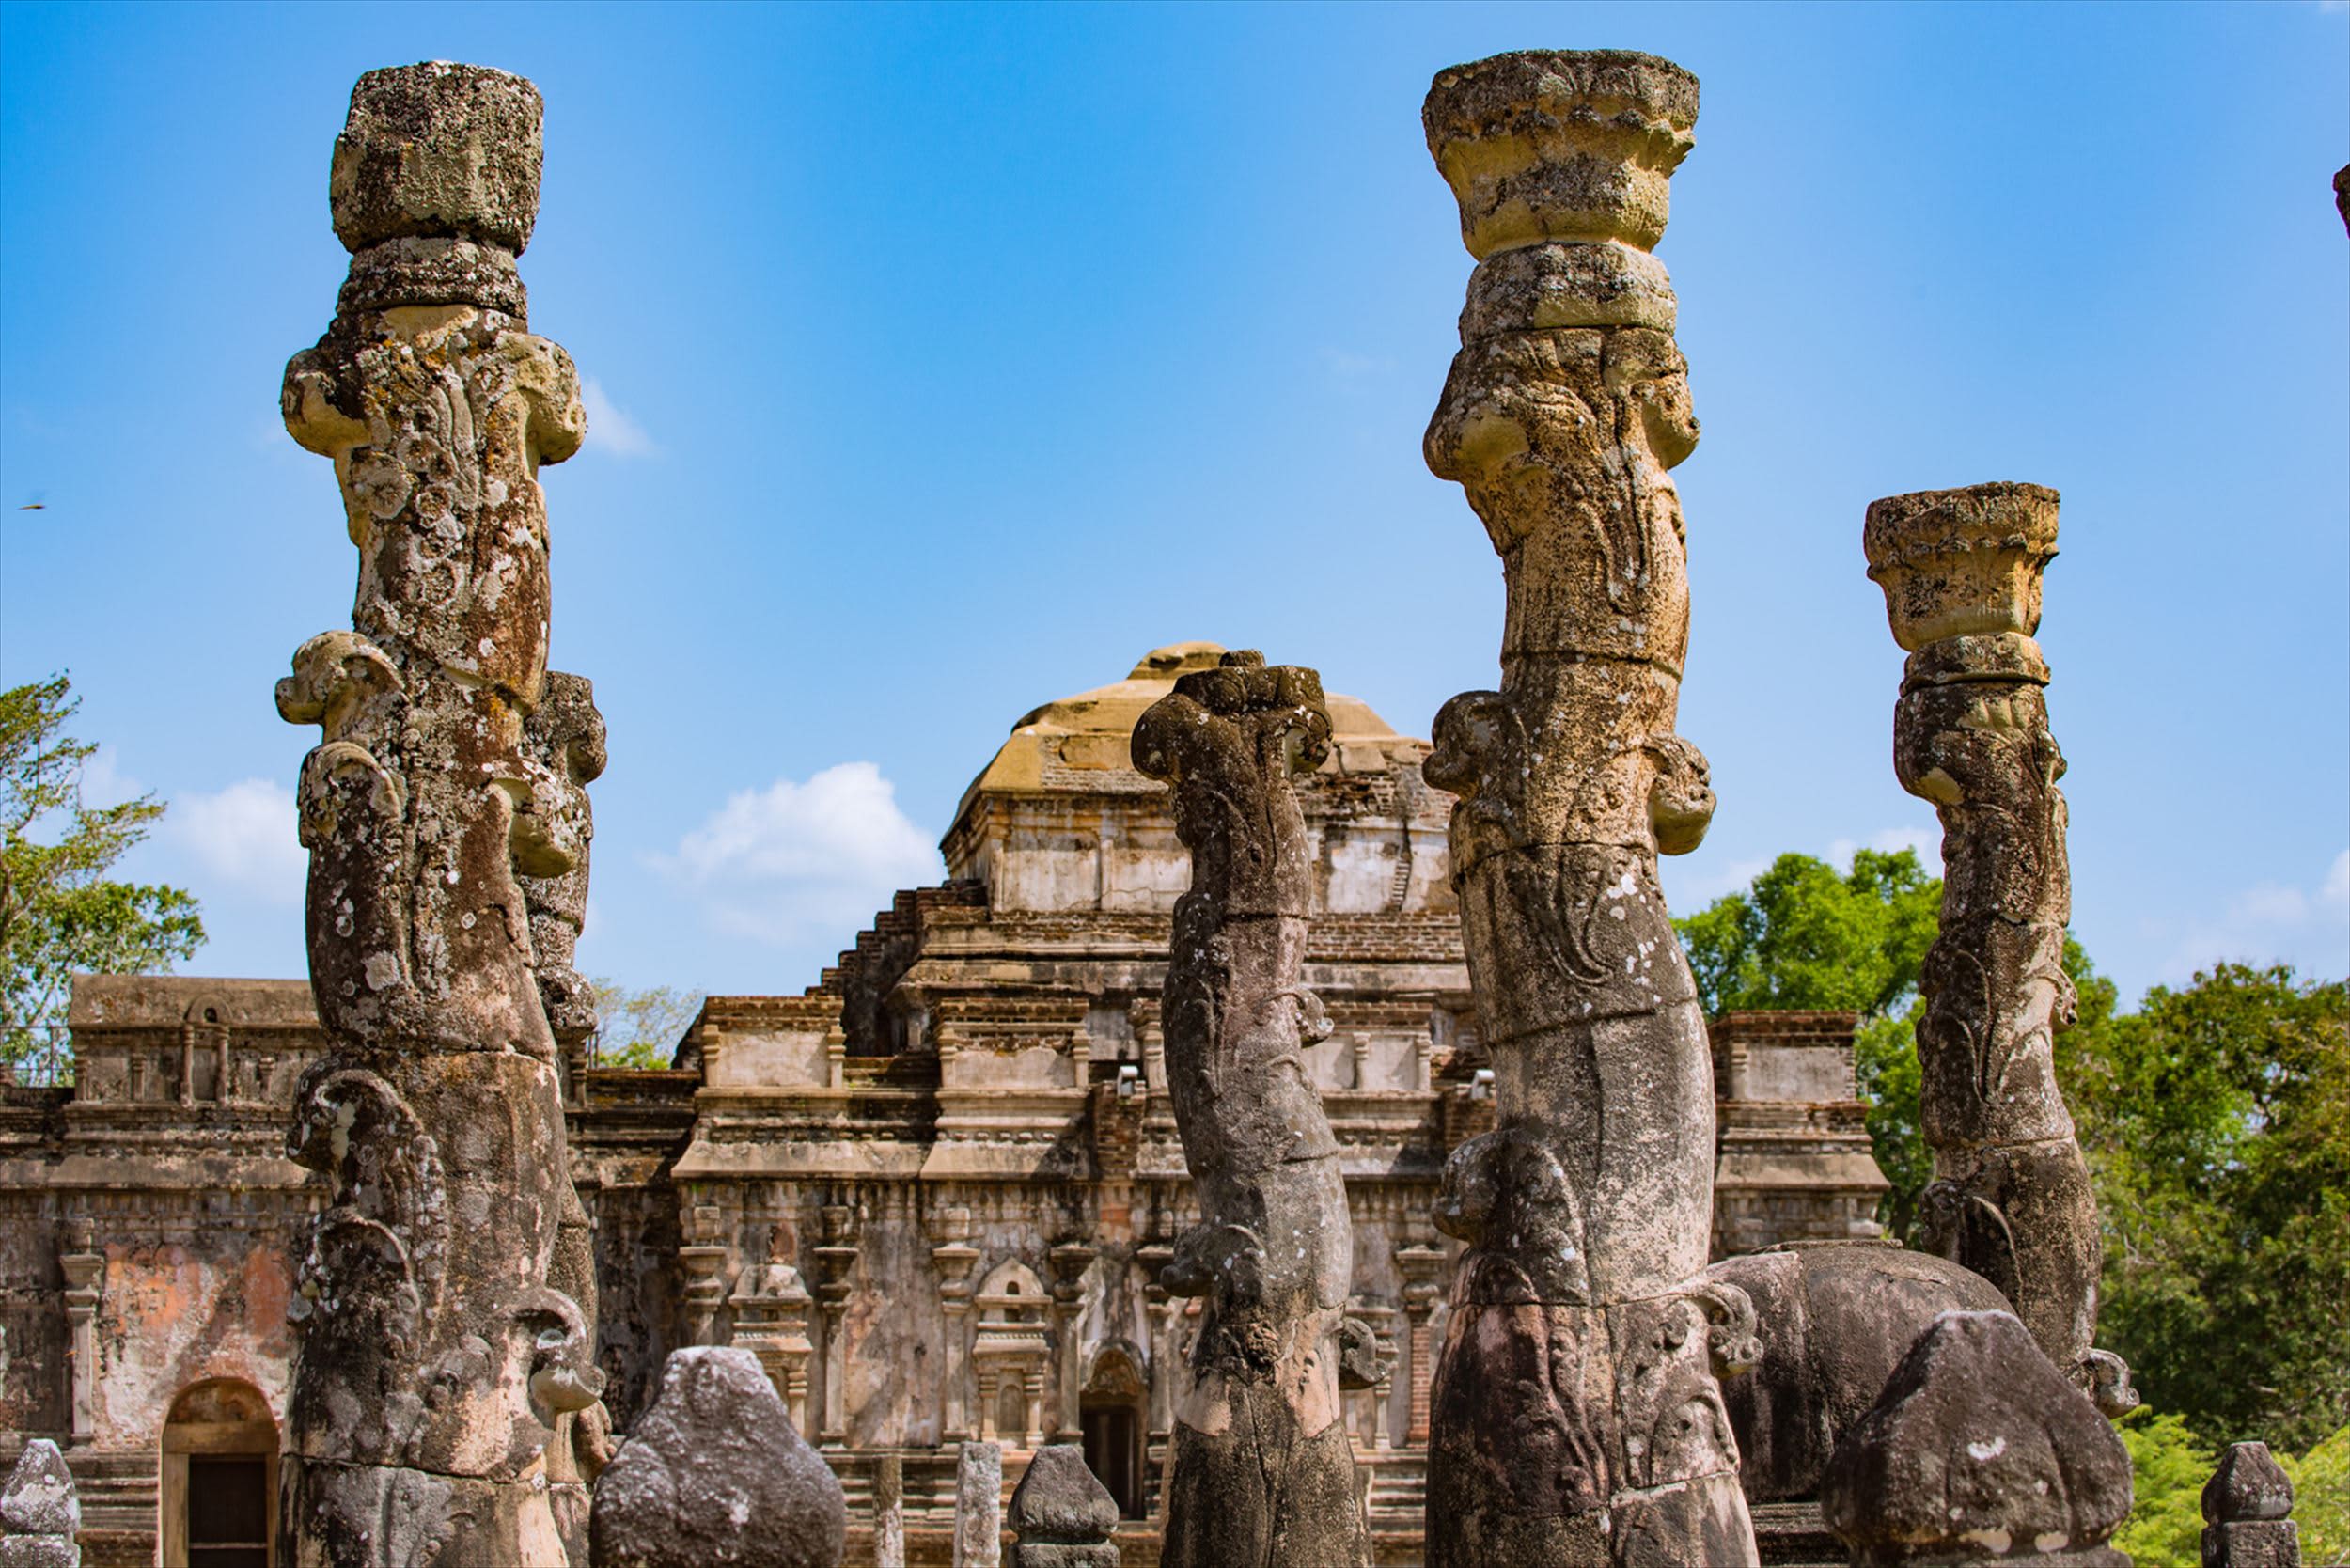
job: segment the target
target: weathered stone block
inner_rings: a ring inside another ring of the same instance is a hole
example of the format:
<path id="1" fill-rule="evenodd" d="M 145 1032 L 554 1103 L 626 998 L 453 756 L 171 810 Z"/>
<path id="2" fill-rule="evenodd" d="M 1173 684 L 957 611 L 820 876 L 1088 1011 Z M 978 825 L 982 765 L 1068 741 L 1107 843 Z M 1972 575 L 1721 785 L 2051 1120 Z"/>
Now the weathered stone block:
<path id="1" fill-rule="evenodd" d="M 500 71 L 447 62 L 429 62 L 367 72 L 353 88 L 346 129 L 337 142 L 329 179 L 336 233 L 352 252 L 399 238 L 470 237 L 518 254 L 526 247 L 535 222 L 541 165 L 541 98 L 532 83 Z"/>
<path id="2" fill-rule="evenodd" d="M 793 1428 L 782 1401 L 749 1350 L 695 1346 L 669 1356 L 656 1401 L 596 1482 L 590 1526 L 593 1563 L 603 1568 L 837 1568 L 845 1547 L 846 1514 L 839 1481 Z"/>
<path id="3" fill-rule="evenodd" d="M 1822 1514 L 1849 1548 L 1854 1568 L 1895 1568 L 1930 1563 L 1964 1568 L 2013 1559 L 2065 1568 L 2126 1568 L 2127 1559 L 2105 1544 L 2131 1510 L 2132 1474 L 2128 1453 L 2111 1426 L 2046 1356 L 2019 1320 L 2005 1311 L 1951 1311 L 1940 1315 L 1897 1366 L 1874 1406 L 1840 1445 L 1828 1466 L 1822 1491 Z"/>
<path id="4" fill-rule="evenodd" d="M 959 1450 L 952 1568 L 1000 1568 L 1002 1523 L 1002 1464 L 1000 1445 L 993 1442 L 965 1441 Z"/>
<path id="5" fill-rule="evenodd" d="M 61 1537 L 70 1540 L 80 1529 L 81 1512 L 75 1482 L 57 1445 L 48 1438 L 28 1439 L 4 1486 L 0 1486 L 0 1530 L 9 1538 Z"/>
<path id="6" fill-rule="evenodd" d="M 2301 1559 L 2296 1524 L 2289 1518 L 2208 1525 L 2202 1532 L 2201 1544 L 2203 1568 L 2300 1568 Z"/>

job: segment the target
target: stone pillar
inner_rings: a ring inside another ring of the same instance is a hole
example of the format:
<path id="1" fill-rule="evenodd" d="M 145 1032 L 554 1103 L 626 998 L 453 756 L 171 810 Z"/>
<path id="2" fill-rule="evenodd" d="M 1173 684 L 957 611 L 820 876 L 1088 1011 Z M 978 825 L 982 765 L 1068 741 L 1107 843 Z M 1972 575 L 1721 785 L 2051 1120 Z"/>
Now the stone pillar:
<path id="1" fill-rule="evenodd" d="M 1330 1033 L 1324 1009 L 1300 980 L 1312 885 L 1306 829 L 1292 778 L 1327 757 L 1331 726 L 1316 672 L 1229 653 L 1217 668 L 1187 674 L 1136 723 L 1130 747 L 1138 772 L 1171 784 L 1176 834 L 1191 854 L 1192 887 L 1178 902 L 1161 1011 L 1169 1093 L 1203 1220 L 1178 1239 L 1163 1280 L 1172 1292 L 1203 1299 L 1203 1325 L 1188 1366 L 1176 1371 L 1172 1478 L 1162 1561 L 1169 1568 L 1354 1568 L 1368 1561 L 1369 1535 L 1355 1498 L 1355 1466 L 1340 1398 L 1340 1331 L 1352 1271 L 1352 1228 L 1337 1145 L 1299 1052 Z"/>
<path id="2" fill-rule="evenodd" d="M 876 1568 L 905 1568 L 905 1540 L 903 1512 L 903 1466 L 901 1455 L 885 1453 L 875 1462 L 872 1485 L 874 1519 L 874 1553 Z"/>
<path id="3" fill-rule="evenodd" d="M 1050 1251 L 1058 1352 L 1058 1387 L 1054 1419 L 1049 1435 L 1076 1435 L 1080 1430 L 1082 1349 L 1077 1325 L 1083 1308 L 1083 1281 L 1096 1250 L 1083 1242 L 1072 1240 L 1056 1245 Z"/>
<path id="4" fill-rule="evenodd" d="M 1837 1447 L 1821 1484 L 1821 1516 L 1847 1546 L 1852 1568 L 1998 1568 L 2012 1563 L 2042 1568 L 2130 1568 L 2130 1560 L 2106 1544 L 2132 1508 L 2132 1464 L 2119 1435 L 2044 1354 L 2018 1320 L 2008 1312 L 1952 1310 L 1938 1314 L 1896 1368 L 1872 1408 Z"/>
<path id="5" fill-rule="evenodd" d="M 1056 1444 L 1039 1449 L 1012 1496 L 1008 1519 L 1015 1537 L 1014 1568 L 1120 1568 L 1120 1553 L 1111 1539 L 1119 1518 L 1117 1502 L 1089 1468 L 1078 1445 Z"/>
<path id="6" fill-rule="evenodd" d="M 1445 1251 L 1430 1240 L 1415 1238 L 1409 1245 L 1397 1248 L 1393 1257 L 1403 1278 L 1403 1309 L 1408 1325 L 1405 1347 L 1408 1411 L 1405 1442 L 1410 1447 L 1424 1447 L 1429 1438 L 1433 1349 L 1430 1320 L 1444 1294 Z"/>
<path id="7" fill-rule="evenodd" d="M 814 1248 L 821 1278 L 817 1293 L 823 1323 L 824 1381 L 820 1445 L 832 1449 L 845 1447 L 847 1439 L 846 1385 L 849 1352 L 845 1324 L 846 1310 L 854 1288 L 852 1276 L 858 1254 L 858 1214 L 852 1205 L 829 1205 L 822 1209 L 823 1244 Z"/>
<path id="8" fill-rule="evenodd" d="M 1162 1274 L 1174 1258 L 1174 1249 L 1164 1243 L 1150 1243 L 1136 1248 L 1135 1261 L 1142 1274 L 1149 1356 L 1148 1419 L 1151 1436 L 1164 1441 L 1170 1435 L 1175 1373 L 1173 1370 L 1179 1352 L 1175 1322 L 1184 1303 L 1165 1287 Z"/>
<path id="9" fill-rule="evenodd" d="M 2094 1197 L 2052 1062 L 2052 1035 L 2074 1018 L 2075 990 L 2061 964 L 2070 904 L 2062 756 L 2048 726 L 2044 691 L 2050 673 L 2033 638 L 2041 617 L 2043 571 L 2056 553 L 2059 494 L 2030 484 L 1994 483 L 1890 497 L 1869 506 L 1863 537 L 1871 576 L 1882 586 L 1895 639 L 1909 654 L 1895 713 L 1895 766 L 1904 788 L 1935 806 L 1943 826 L 1944 887 L 1939 935 L 1921 966 L 1924 1018 L 1918 1027 L 1922 1131 L 1934 1152 L 1935 1178 L 1922 1201 L 1928 1247 L 1998 1285 L 2047 1356 L 2113 1415 L 2136 1403 L 2118 1357 L 2092 1352 L 2102 1248 Z"/>
<path id="10" fill-rule="evenodd" d="M 27 1439 L 5 1484 L 0 1484 L 0 1568 L 79 1568 L 83 1559 L 77 1539 L 82 1518 L 77 1488 L 59 1449 L 49 1438 Z"/>
<path id="11" fill-rule="evenodd" d="M 1001 1568 L 1001 1536 L 1002 1478 L 1001 1449 L 996 1443 L 965 1441 L 959 1449 L 952 1568 Z"/>
<path id="12" fill-rule="evenodd" d="M 585 430 L 575 372 L 560 347 L 528 334 L 516 262 L 537 214 L 540 99 L 527 81 L 478 67 L 431 63 L 368 72 L 356 85 L 330 180 L 335 228 L 353 258 L 327 335 L 288 365 L 281 411 L 296 442 L 333 461 L 360 568 L 352 628 L 310 638 L 276 692 L 281 715 L 324 732 L 300 771 L 300 838 L 309 851 L 308 946 L 313 993 L 329 1045 L 298 1086 L 289 1151 L 331 1184 L 298 1262 L 278 1561 L 286 1568 L 388 1568 L 441 1548 L 440 1568 L 555 1568 L 567 1560 L 544 1485 L 545 1451 L 563 1413 L 593 1406 L 601 1383 L 584 1308 L 557 1283 L 572 1196 L 553 1028 L 540 985 L 523 878 L 564 879 L 581 865 L 577 776 L 554 774 L 525 739 L 525 725 L 547 699 L 548 524 L 537 470 L 575 451 Z"/>
<path id="13" fill-rule="evenodd" d="M 1446 1168 L 1437 1223 L 1468 1243 L 1433 1391 L 1427 1537 L 1430 1568 L 1629 1563 L 1719 1568 L 1756 1560 L 1731 1434 L 1715 1379 L 1752 1347 L 1751 1309 L 1736 1292 L 1698 1285 L 1711 1233 L 1715 1101 L 1703 1018 L 1656 879 L 1656 856 L 1696 847 L 1715 808 L 1703 758 L 1673 730 L 1689 615 L 1683 517 L 1669 473 L 1698 439 L 1668 275 L 1651 251 L 1666 226 L 1669 176 L 1692 146 L 1698 83 L 1671 62 L 1629 52 L 1525 52 L 1451 69 L 1437 75 L 1422 112 L 1429 148 L 1454 193 L 1475 269 L 1448 383 L 1424 441 L 1431 470 L 1462 484 L 1503 561 L 1507 598 L 1499 690 L 1456 696 L 1437 715 L 1425 779 L 1460 796 L 1450 819 L 1451 859 L 1480 1032 L 1493 1056 L 1495 1129 L 1457 1148 Z"/>
<path id="14" fill-rule="evenodd" d="M 91 1442 L 95 1433 L 99 1357 L 95 1318 L 103 1294 L 106 1259 L 95 1246 L 93 1226 L 89 1220 L 71 1220 L 65 1224 L 58 1262 L 65 1283 L 63 1298 L 69 1330 L 69 1415 L 70 1442 L 77 1447 Z"/>
<path id="15" fill-rule="evenodd" d="M 2230 1444 L 2201 1493 L 2201 1513 L 2207 1523 L 2201 1538 L 2203 1568 L 2299 1568 L 2301 1558 L 2296 1525 L 2290 1517 L 2294 1501 L 2294 1485 L 2263 1442 Z"/>
<path id="16" fill-rule="evenodd" d="M 941 1372 L 942 1411 L 941 1441 L 958 1442 L 973 1435 L 965 1391 L 968 1379 L 969 1319 L 974 1283 L 971 1277 L 980 1253 L 969 1241 L 974 1227 L 968 1208 L 953 1207 L 940 1213 L 932 1232 L 941 1238 L 932 1250 L 946 1323 Z"/>

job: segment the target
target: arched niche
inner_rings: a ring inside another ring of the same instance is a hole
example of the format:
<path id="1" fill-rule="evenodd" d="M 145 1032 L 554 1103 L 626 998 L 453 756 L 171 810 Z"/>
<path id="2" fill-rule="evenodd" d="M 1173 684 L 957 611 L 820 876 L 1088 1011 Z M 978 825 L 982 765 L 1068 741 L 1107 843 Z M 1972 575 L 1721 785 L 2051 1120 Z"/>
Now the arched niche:
<path id="1" fill-rule="evenodd" d="M 175 1399 L 161 1435 L 160 1534 L 163 1568 L 276 1568 L 274 1548 L 279 1439 L 278 1426 L 262 1393 L 250 1384 L 231 1377 L 193 1383 Z"/>
<path id="2" fill-rule="evenodd" d="M 1130 1341 L 1114 1338 L 1090 1346 L 1086 1356 L 1079 1404 L 1080 1429 L 1087 1464 L 1117 1501 L 1122 1518 L 1148 1517 L 1146 1452 L 1149 1389 L 1147 1356 Z"/>

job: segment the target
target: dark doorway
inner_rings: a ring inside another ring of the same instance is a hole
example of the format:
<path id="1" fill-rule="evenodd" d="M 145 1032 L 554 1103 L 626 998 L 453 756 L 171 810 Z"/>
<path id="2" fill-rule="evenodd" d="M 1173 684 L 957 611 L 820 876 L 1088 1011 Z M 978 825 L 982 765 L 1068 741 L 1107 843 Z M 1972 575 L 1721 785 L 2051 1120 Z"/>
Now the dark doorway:
<path id="1" fill-rule="evenodd" d="M 1082 1407 L 1080 1417 L 1085 1459 L 1089 1466 L 1116 1500 L 1122 1518 L 1145 1517 L 1140 1428 L 1136 1410 L 1130 1404 Z"/>
<path id="2" fill-rule="evenodd" d="M 187 1462 L 187 1545 L 189 1568 L 269 1568 L 269 1464 L 258 1455 L 191 1455 Z"/>

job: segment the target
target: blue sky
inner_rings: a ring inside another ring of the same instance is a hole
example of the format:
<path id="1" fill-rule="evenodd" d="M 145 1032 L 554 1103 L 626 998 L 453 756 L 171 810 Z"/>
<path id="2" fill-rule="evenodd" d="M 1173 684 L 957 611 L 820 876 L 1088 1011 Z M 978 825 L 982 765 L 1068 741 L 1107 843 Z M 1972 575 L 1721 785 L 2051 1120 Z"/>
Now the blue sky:
<path id="1" fill-rule="evenodd" d="M 311 735 L 276 720 L 270 689 L 305 636 L 347 622 L 354 566 L 328 465 L 293 447 L 274 411 L 282 363 L 324 330 L 346 260 L 326 219 L 326 159 L 354 76 L 374 66 L 458 57 L 530 75 L 547 98 L 545 200 L 525 268 L 534 329 L 566 345 L 589 384 L 590 447 L 546 476 L 556 545 L 556 664 L 592 677 L 612 732 L 583 966 L 635 985 L 796 992 L 899 885 L 929 879 L 956 798 L 1021 713 L 1118 677 L 1152 645 L 1204 636 L 1306 664 L 1417 734 L 1448 695 L 1495 681 L 1500 572 L 1475 515 L 1419 459 L 1470 265 L 1417 117 L 1436 69 L 1509 47 L 1640 47 L 1696 71 L 1704 104 L 1666 239 L 1704 440 L 1682 468 L 1696 618 L 1681 729 L 1710 756 L 1722 807 L 1705 848 L 1667 870 L 1678 910 L 1740 883 L 1779 852 L 1933 840 L 1931 814 L 1893 781 L 1888 733 L 1901 663 L 1858 549 L 1862 508 L 1879 494 L 2002 478 L 2054 484 L 2065 499 L 2043 634 L 2072 810 L 2077 934 L 2129 996 L 2224 956 L 2350 969 L 2350 255 L 2328 180 L 2350 156 L 2350 17 L 2342 5 L 855 8 L 42 6 L 15 0 L 0 22 L 0 682 L 71 671 L 106 789 L 161 791 L 173 813 L 131 868 L 202 895 L 212 974 L 303 973 L 290 783 Z"/>

